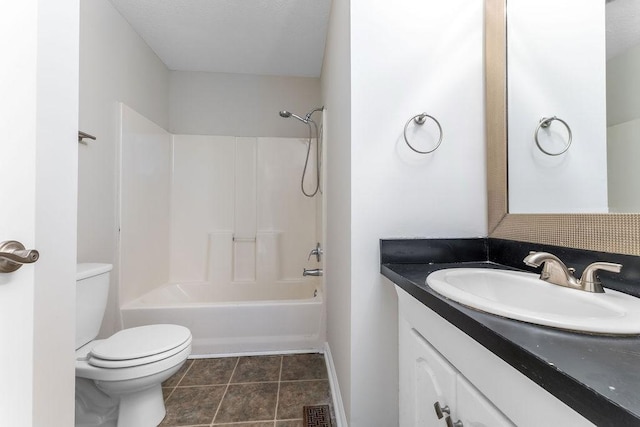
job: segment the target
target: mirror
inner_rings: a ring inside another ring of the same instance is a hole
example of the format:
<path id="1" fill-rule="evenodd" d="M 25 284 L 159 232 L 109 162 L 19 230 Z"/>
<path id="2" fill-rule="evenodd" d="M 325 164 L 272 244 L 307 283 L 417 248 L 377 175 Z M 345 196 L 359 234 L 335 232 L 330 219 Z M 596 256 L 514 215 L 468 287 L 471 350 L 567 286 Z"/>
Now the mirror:
<path id="1" fill-rule="evenodd" d="M 514 214 L 508 212 L 507 153 L 507 115 L 506 12 L 505 0 L 485 0 L 485 65 L 487 157 L 488 225 L 489 237 L 607 252 L 640 256 L 640 214 Z"/>
<path id="2" fill-rule="evenodd" d="M 509 213 L 640 213 L 640 168 L 635 164 L 640 157 L 640 1 L 630 0 L 567 0 L 559 3 L 551 0 L 540 0 L 536 2 L 507 2 L 507 15 L 508 171 L 509 188 L 508 201 Z"/>

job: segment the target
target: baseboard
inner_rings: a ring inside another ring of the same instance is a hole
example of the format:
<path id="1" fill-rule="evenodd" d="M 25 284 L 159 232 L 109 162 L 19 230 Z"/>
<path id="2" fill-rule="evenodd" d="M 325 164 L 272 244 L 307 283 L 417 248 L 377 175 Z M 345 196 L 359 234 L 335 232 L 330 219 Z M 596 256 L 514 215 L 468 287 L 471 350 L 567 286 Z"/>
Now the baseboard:
<path id="1" fill-rule="evenodd" d="M 219 358 L 234 357 L 257 356 L 267 356 L 289 354 L 318 353 L 323 353 L 325 348 L 302 348 L 300 349 L 288 350 L 266 351 L 259 351 L 255 352 L 251 351 L 242 352 L 222 353 L 200 354 L 191 354 L 187 359 L 202 359 Z"/>
<path id="2" fill-rule="evenodd" d="M 348 427 L 346 415 L 339 387 L 337 376 L 329 345 L 326 341 L 324 347 L 324 352 L 325 362 L 327 367 L 331 391 L 337 426 L 335 427 Z"/>

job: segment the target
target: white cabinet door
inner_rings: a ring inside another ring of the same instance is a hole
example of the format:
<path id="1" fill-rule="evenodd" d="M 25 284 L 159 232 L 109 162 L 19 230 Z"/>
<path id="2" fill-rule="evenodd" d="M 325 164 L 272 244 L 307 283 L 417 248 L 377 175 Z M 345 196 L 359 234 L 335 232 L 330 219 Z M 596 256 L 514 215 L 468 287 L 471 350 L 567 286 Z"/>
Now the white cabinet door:
<path id="1" fill-rule="evenodd" d="M 511 427 L 516 426 L 508 418 L 487 399 L 462 375 L 458 374 L 456 386 L 456 403 L 454 417 L 454 421 L 461 420 L 463 427 Z"/>
<path id="2" fill-rule="evenodd" d="M 447 406 L 451 408 L 455 403 L 456 370 L 443 358 L 413 329 L 402 319 L 400 319 L 400 370 L 400 416 L 399 423 L 400 427 L 433 427 L 446 425 L 444 417 L 438 419 L 434 405 L 437 401 L 443 407 Z"/>
<path id="3" fill-rule="evenodd" d="M 450 415 L 452 423 L 461 422 L 463 427 L 511 427 L 515 425 L 463 376 L 421 335 L 400 317 L 399 345 L 400 375 L 400 416 L 399 423 L 400 427 L 427 427 L 446 426 L 447 417 Z M 446 410 L 439 419 L 435 407 L 436 403 Z"/>
<path id="4" fill-rule="evenodd" d="M 400 336 L 400 427 L 423 427 L 442 426 L 446 425 L 444 417 L 438 418 L 434 405 L 437 401 L 443 407 L 453 407 L 455 403 L 456 370 L 444 359 L 426 342 L 422 336 L 401 319 Z"/>

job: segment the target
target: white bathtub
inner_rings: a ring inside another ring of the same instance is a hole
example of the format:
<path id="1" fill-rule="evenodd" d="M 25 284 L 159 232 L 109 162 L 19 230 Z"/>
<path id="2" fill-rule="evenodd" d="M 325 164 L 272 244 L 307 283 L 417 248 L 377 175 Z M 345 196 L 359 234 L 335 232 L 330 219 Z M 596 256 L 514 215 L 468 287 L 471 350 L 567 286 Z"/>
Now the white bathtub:
<path id="1" fill-rule="evenodd" d="M 324 341 L 322 296 L 314 283 L 295 282 L 260 285 L 253 283 L 236 283 L 232 285 L 216 286 L 209 283 L 171 284 L 154 290 L 133 301 L 122 306 L 121 311 L 124 328 L 160 323 L 172 323 L 188 327 L 193 334 L 192 354 L 196 356 L 247 353 L 263 353 L 289 351 L 319 351 Z"/>

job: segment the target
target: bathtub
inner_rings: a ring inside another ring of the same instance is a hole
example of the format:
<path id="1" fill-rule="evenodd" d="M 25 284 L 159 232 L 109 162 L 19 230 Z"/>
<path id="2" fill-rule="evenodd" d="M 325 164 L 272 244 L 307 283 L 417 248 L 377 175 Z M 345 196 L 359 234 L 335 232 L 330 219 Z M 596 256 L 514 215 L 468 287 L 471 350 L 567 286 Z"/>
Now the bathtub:
<path id="1" fill-rule="evenodd" d="M 235 283 L 231 285 L 214 285 L 207 283 L 168 284 L 156 289 L 122 306 L 121 311 L 123 326 L 127 328 L 159 323 L 172 323 L 188 327 L 193 334 L 192 356 L 299 351 L 320 351 L 324 340 L 322 295 L 315 283 L 296 282 L 292 283 L 281 282 L 269 285 L 250 283 Z"/>

